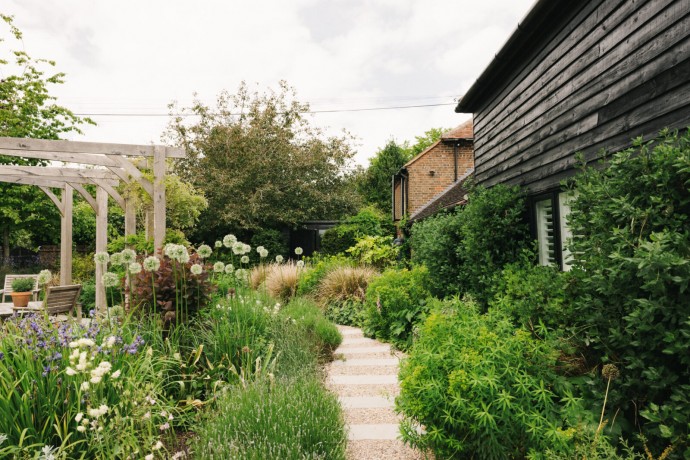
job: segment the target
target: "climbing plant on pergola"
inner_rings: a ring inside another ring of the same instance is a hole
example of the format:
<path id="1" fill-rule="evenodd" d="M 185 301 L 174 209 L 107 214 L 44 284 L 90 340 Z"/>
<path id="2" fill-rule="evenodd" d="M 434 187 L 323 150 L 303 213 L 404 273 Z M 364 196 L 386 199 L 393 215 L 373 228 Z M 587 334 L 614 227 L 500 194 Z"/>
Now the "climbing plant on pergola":
<path id="1" fill-rule="evenodd" d="M 87 169 L 82 168 L 47 166 L 0 166 L 0 182 L 39 186 L 60 210 L 61 218 L 61 284 L 71 284 L 72 262 L 72 203 L 74 190 L 81 194 L 95 211 L 97 224 L 96 235 L 96 252 L 105 251 L 107 246 L 107 203 L 109 194 L 125 211 L 125 234 L 130 235 L 136 232 L 136 215 L 133 203 L 127 198 L 123 198 L 116 190 L 119 181 L 136 182 L 151 196 L 153 204 L 153 237 L 155 248 L 161 247 L 165 238 L 166 212 L 165 186 L 166 158 L 184 158 L 186 153 L 182 149 L 156 145 L 134 145 L 0 137 L 0 155 L 64 162 L 100 167 Z M 105 291 L 102 281 L 102 268 L 97 263 L 96 274 L 96 304 L 98 308 L 105 308 Z M 137 165 L 142 158 L 152 161 L 153 181 L 147 179 Z M 96 186 L 95 199 L 84 187 L 87 183 Z M 56 196 L 51 189 L 61 189 L 61 197 Z"/>

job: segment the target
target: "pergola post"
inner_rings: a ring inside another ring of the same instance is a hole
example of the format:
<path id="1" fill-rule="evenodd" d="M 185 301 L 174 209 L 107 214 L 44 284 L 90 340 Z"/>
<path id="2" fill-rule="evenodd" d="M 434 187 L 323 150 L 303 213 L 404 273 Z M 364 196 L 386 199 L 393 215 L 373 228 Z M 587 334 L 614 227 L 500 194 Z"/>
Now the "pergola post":
<path id="1" fill-rule="evenodd" d="M 154 246 L 154 251 L 163 246 L 166 230 L 166 201 L 165 184 L 166 162 L 166 149 L 162 146 L 154 146 L 153 153 L 153 171 L 154 175 L 153 194 Z"/>
<path id="2" fill-rule="evenodd" d="M 107 235 L 108 201 L 108 194 L 102 187 L 98 187 L 96 193 L 97 212 L 96 215 L 96 252 L 105 252 L 107 249 Z M 96 290 L 96 308 L 101 311 L 105 311 L 107 306 L 106 299 L 106 293 L 103 281 L 104 268 L 102 264 L 96 263 L 96 270 L 95 282 Z"/>
<path id="3" fill-rule="evenodd" d="M 129 196 L 125 200 L 125 236 L 128 236 L 136 234 L 136 210 L 133 201 Z"/>
<path id="4" fill-rule="evenodd" d="M 61 238 L 60 243 L 61 247 L 60 258 L 60 285 L 68 285 L 72 283 L 72 247 L 73 225 L 73 188 L 70 184 L 66 183 L 62 192 Z"/>

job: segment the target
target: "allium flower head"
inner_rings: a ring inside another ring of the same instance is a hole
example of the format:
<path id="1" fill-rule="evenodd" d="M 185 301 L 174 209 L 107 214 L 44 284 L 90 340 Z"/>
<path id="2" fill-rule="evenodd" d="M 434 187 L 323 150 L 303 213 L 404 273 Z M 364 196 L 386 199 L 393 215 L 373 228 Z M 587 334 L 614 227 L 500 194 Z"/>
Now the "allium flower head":
<path id="1" fill-rule="evenodd" d="M 136 252 L 133 250 L 129 248 L 125 248 L 121 253 L 122 254 L 123 262 L 126 264 L 130 264 L 136 261 Z"/>
<path id="2" fill-rule="evenodd" d="M 218 239 L 215 243 L 215 248 L 221 248 L 223 245 L 223 243 L 219 240 Z"/>
<path id="3" fill-rule="evenodd" d="M 51 281 L 52 279 L 52 274 L 49 270 L 45 269 L 47 270 L 41 270 L 39 273 L 38 277 L 38 281 L 39 285 L 44 285 Z"/>
<path id="4" fill-rule="evenodd" d="M 207 258 L 212 254 L 212 250 L 210 246 L 206 245 L 200 245 L 197 250 L 197 254 L 202 258 Z"/>
<path id="5" fill-rule="evenodd" d="M 260 253 L 264 251 L 264 246 L 257 246 L 256 248 L 256 252 L 260 254 Z"/>
<path id="6" fill-rule="evenodd" d="M 109 261 L 109 254 L 106 252 L 98 252 L 94 254 L 94 261 L 97 263 L 103 264 L 107 264 Z"/>
<path id="7" fill-rule="evenodd" d="M 244 247 L 245 247 L 244 243 L 237 241 L 232 244 L 232 252 L 236 255 L 240 255 L 244 253 Z"/>
<path id="8" fill-rule="evenodd" d="M 119 282 L 119 278 L 117 274 L 112 272 L 106 272 L 102 277 L 103 282 L 106 288 L 107 287 L 113 287 L 118 286 Z"/>
<path id="9" fill-rule="evenodd" d="M 144 270 L 151 272 L 157 271 L 160 267 L 160 261 L 157 257 L 153 256 L 149 256 L 144 260 L 143 265 Z"/>
<path id="10" fill-rule="evenodd" d="M 296 255 L 302 255 L 303 253 L 303 249 L 300 247 L 296 247 L 294 251 Z"/>
<path id="11" fill-rule="evenodd" d="M 234 266 L 231 264 L 227 264 L 224 269 L 226 274 L 232 274 L 234 271 Z"/>
<path id="12" fill-rule="evenodd" d="M 203 269 L 201 265 L 199 264 L 193 264 L 190 269 L 191 273 L 194 275 L 199 275 L 202 273 Z"/>
<path id="13" fill-rule="evenodd" d="M 220 273 L 224 271 L 225 267 L 224 263 L 222 262 L 215 262 L 213 266 L 213 271 L 216 273 Z"/>
<path id="14" fill-rule="evenodd" d="M 237 238 L 232 234 L 228 234 L 230 235 L 226 235 L 223 239 L 223 245 L 228 248 L 232 247 L 237 241 Z"/>
<path id="15" fill-rule="evenodd" d="M 133 262 L 129 264 L 128 269 L 129 273 L 133 274 L 137 274 L 141 272 L 142 270 L 142 265 L 137 262 Z"/>
<path id="16" fill-rule="evenodd" d="M 243 247 L 243 254 L 247 254 L 251 252 L 251 246 L 248 244 L 244 244 Z"/>
<path id="17" fill-rule="evenodd" d="M 301 269 L 302 267 L 303 269 L 305 264 L 303 260 L 299 260 L 298 262 L 297 260 L 296 266 Z"/>
<path id="18" fill-rule="evenodd" d="M 110 257 L 110 264 L 114 266 L 120 266 L 124 264 L 124 259 L 122 253 L 113 253 Z"/>
<path id="19" fill-rule="evenodd" d="M 235 275 L 237 279 L 243 281 L 247 279 L 247 274 L 248 276 L 247 270 L 243 269 L 238 269 L 237 271 L 236 269 Z"/>
<path id="20" fill-rule="evenodd" d="M 241 263 L 245 264 L 249 263 L 249 257 L 245 255 L 243 256 L 242 256 L 240 260 L 241 260 Z"/>
<path id="21" fill-rule="evenodd" d="M 261 258 L 266 258 L 268 255 L 269 251 L 265 249 L 262 249 L 262 250 L 259 254 Z"/>
<path id="22" fill-rule="evenodd" d="M 284 260 L 283 256 L 281 255 L 277 255 L 275 259 L 277 263 L 281 264 Z"/>

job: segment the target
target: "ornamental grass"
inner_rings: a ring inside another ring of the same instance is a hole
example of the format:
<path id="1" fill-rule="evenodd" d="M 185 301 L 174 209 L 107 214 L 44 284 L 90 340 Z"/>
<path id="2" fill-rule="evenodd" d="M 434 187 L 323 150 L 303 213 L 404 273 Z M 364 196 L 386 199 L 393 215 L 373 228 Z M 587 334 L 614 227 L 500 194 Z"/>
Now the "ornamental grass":
<path id="1" fill-rule="evenodd" d="M 293 262 L 283 263 L 269 264 L 266 269 L 267 272 L 265 281 L 268 294 L 276 298 L 284 300 L 292 298 L 296 294 L 301 269 Z"/>
<path id="2" fill-rule="evenodd" d="M 335 268 L 326 275 L 322 280 L 317 291 L 319 300 L 323 305 L 335 302 L 342 302 L 350 300 L 363 301 L 370 281 L 379 274 L 374 268 L 364 266 L 354 267 L 343 266 Z"/>

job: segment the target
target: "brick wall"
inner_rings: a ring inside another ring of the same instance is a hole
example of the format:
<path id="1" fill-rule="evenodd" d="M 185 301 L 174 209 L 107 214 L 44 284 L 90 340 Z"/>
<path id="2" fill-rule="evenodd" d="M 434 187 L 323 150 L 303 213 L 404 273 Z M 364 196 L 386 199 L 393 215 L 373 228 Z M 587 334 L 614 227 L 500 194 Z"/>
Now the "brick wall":
<path id="1" fill-rule="evenodd" d="M 409 175 L 408 202 L 408 213 L 413 214 L 418 209 L 447 188 L 455 180 L 454 157 L 454 144 L 441 142 L 406 167 Z M 457 177 L 461 177 L 467 170 L 473 167 L 473 150 L 471 142 L 461 141 L 458 147 Z"/>

